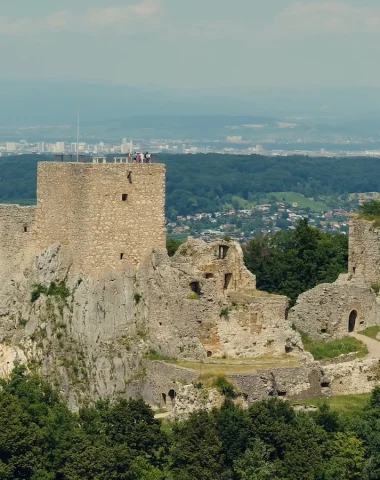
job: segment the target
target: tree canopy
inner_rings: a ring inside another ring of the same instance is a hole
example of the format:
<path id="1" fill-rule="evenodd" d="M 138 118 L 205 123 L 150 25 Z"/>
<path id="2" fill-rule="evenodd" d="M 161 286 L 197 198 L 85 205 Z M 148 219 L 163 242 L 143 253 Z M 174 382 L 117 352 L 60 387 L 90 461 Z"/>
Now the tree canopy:
<path id="1" fill-rule="evenodd" d="M 348 239 L 346 235 L 325 233 L 309 225 L 307 219 L 299 220 L 294 231 L 284 231 L 271 235 L 254 237 L 244 248 L 245 263 L 248 269 L 256 275 L 258 288 L 267 292 L 285 295 L 291 299 L 293 305 L 299 295 L 321 283 L 330 283 L 335 281 L 339 274 L 347 271 L 348 263 Z"/>
<path id="2" fill-rule="evenodd" d="M 24 368 L 18 366 L 7 381 L 1 381 L 0 400 L 0 479 L 5 480 L 23 479 L 38 480 L 198 480 L 274 480 L 365 480 L 378 479 L 380 474 L 380 388 L 376 386 L 367 405 L 349 416 L 333 411 L 325 403 L 316 413 L 295 412 L 290 403 L 275 398 L 254 404 L 245 411 L 227 398 L 219 410 L 194 412 L 185 421 L 177 421 L 172 428 L 163 430 L 150 409 L 142 400 L 119 400 L 113 404 L 103 400 L 76 413 L 70 412 L 54 391 L 41 379 L 27 374 Z"/>

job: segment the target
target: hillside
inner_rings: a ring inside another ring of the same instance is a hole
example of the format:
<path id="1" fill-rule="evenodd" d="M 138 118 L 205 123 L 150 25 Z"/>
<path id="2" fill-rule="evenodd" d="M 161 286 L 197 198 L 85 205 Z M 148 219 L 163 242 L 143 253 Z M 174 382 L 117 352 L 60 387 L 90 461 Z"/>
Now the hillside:
<path id="1" fill-rule="evenodd" d="M 344 158 L 340 159 L 322 158 L 312 158 L 299 156 L 279 157 L 220 155 L 216 154 L 178 155 L 159 154 L 155 160 L 167 164 L 167 213 L 170 218 L 180 215 L 193 214 L 199 212 L 213 212 L 221 210 L 227 205 L 239 206 L 239 198 L 250 203 L 260 202 L 264 196 L 272 195 L 281 198 L 291 195 L 295 201 L 303 200 L 309 208 L 322 209 L 326 203 L 326 197 L 333 199 L 335 203 L 338 196 L 354 193 L 380 191 L 380 164 L 377 159 L 367 158 Z M 29 204 L 35 202 L 36 180 L 36 165 L 38 161 L 51 160 L 51 158 L 37 155 L 26 155 L 0 158 L 0 202 Z M 307 204 L 310 198 L 323 202 Z M 297 196 L 301 194 L 307 199 Z"/>

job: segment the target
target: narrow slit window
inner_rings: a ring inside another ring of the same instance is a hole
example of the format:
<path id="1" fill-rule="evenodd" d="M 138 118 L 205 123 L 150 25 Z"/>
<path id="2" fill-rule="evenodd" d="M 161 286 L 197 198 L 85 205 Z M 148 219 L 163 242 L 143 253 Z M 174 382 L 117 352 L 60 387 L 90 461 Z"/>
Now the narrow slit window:
<path id="1" fill-rule="evenodd" d="M 26 226 L 25 225 L 23 230 L 25 234 L 26 233 L 28 232 L 28 227 Z"/>
<path id="2" fill-rule="evenodd" d="M 122 201 L 125 202 L 128 200 L 128 194 L 124 193 L 123 195 L 122 193 Z"/>
<path id="3" fill-rule="evenodd" d="M 120 259 L 123 260 L 125 255 L 126 254 L 122 253 L 120 255 Z"/>

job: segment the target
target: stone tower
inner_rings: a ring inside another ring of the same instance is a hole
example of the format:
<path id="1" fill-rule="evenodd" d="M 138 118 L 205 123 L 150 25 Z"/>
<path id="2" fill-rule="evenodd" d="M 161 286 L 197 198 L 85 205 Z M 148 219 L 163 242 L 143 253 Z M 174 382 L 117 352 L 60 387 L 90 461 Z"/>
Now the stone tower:
<path id="1" fill-rule="evenodd" d="M 42 250 L 55 243 L 60 243 L 73 254 L 73 270 L 96 276 L 107 270 L 122 270 L 128 266 L 136 266 L 140 263 L 156 249 L 165 249 L 166 242 L 165 219 L 165 166 L 161 164 L 101 164 L 44 162 L 38 164 L 38 180 L 37 203 L 35 223 L 35 238 L 37 250 Z"/>

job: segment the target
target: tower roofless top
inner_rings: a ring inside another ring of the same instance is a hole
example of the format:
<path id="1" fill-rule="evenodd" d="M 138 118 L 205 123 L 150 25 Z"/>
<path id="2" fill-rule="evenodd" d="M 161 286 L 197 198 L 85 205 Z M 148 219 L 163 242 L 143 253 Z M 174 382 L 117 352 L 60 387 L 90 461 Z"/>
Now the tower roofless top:
<path id="1" fill-rule="evenodd" d="M 57 242 L 68 247 L 73 254 L 73 266 L 76 270 L 94 275 L 108 269 L 124 270 L 127 265 L 136 266 L 149 256 L 156 249 L 165 249 L 166 241 L 165 218 L 165 164 L 126 164 L 114 163 L 96 164 L 85 162 L 39 162 L 38 167 L 38 182 L 36 219 L 40 251 Z"/>

